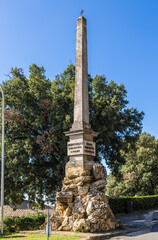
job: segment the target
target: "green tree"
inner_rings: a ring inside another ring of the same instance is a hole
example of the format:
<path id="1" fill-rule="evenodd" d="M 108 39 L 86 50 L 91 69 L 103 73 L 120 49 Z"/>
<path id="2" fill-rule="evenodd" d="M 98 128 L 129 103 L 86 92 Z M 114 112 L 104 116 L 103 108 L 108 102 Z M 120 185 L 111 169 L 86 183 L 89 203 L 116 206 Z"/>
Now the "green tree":
<path id="1" fill-rule="evenodd" d="M 29 71 L 30 71 L 29 80 L 24 75 L 22 69 L 12 69 L 11 74 L 11 79 L 5 82 L 3 86 L 5 94 L 5 99 L 7 108 L 5 114 L 6 120 L 5 159 L 6 164 L 5 171 L 5 196 L 12 204 L 19 204 L 24 198 L 26 193 L 29 197 L 30 201 L 35 201 L 41 205 L 44 204 L 42 200 L 43 196 L 51 196 L 57 188 L 60 185 L 63 173 L 63 168 L 62 163 L 65 161 L 60 162 L 60 153 L 57 145 L 62 144 L 62 138 L 60 143 L 57 140 L 56 130 L 54 127 L 52 105 L 51 82 L 45 76 L 45 72 L 43 67 L 40 68 L 35 65 L 31 65 Z"/>
<path id="2" fill-rule="evenodd" d="M 53 201 L 55 191 L 61 188 L 61 182 L 63 178 L 65 165 L 68 160 L 66 151 L 67 139 L 63 132 L 69 130 L 73 121 L 73 103 L 75 72 L 75 67 L 71 64 L 61 75 L 57 75 L 53 82 L 46 78 L 44 68 L 34 64 L 29 68 L 30 74 L 26 79 L 22 69 L 15 68 L 11 70 L 11 78 L 3 83 L 3 88 L 5 93 L 6 109 L 5 115 L 6 117 L 5 160 L 6 164 L 5 169 L 5 195 L 7 200 L 14 204 L 19 204 L 24 198 L 26 193 L 31 201 L 35 201 L 41 205 L 43 204 L 42 197 L 47 196 L 48 200 Z M 121 153 L 121 150 L 127 151 L 128 144 L 134 142 L 141 131 L 143 114 L 132 108 L 127 108 L 126 91 L 123 85 L 118 85 L 112 81 L 109 84 L 104 76 L 96 76 L 93 80 L 89 74 L 90 121 L 93 129 L 99 133 L 96 140 L 97 146 L 97 156 L 95 160 L 99 161 L 104 158 L 109 167 L 116 173 L 118 168 L 124 161 L 124 157 Z"/>
<path id="3" fill-rule="evenodd" d="M 158 158 L 158 141 L 152 135 L 145 133 L 141 133 L 136 143 L 134 148 L 130 143 L 129 146 L 129 151 L 126 153 L 122 152 L 123 157 L 125 158 L 126 162 L 119 170 L 119 175 L 115 176 L 111 173 L 108 178 L 107 191 L 110 197 L 130 196 L 139 195 L 151 195 L 158 194 L 158 164 L 157 166 Z"/>
<path id="4" fill-rule="evenodd" d="M 91 118 L 92 128 L 99 133 L 97 140 L 96 139 L 98 156 L 104 159 L 111 170 L 116 173 L 120 164 L 124 164 L 124 158 L 122 155 L 120 150 L 126 151 L 128 143 L 134 143 L 138 136 L 141 131 L 142 126 L 143 112 L 139 112 L 134 108 L 127 108 L 128 102 L 126 98 L 127 92 L 123 84 L 118 85 L 112 81 L 108 83 L 104 75 L 100 76 L 97 75 L 92 81 L 90 97 L 91 114 Z"/>

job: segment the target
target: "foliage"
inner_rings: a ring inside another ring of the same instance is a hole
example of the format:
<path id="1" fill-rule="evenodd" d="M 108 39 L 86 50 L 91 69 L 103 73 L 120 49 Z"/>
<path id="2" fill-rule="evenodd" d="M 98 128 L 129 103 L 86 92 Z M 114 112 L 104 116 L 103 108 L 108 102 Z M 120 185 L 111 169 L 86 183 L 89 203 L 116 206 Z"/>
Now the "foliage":
<path id="1" fill-rule="evenodd" d="M 34 216 L 32 217 L 18 217 L 12 218 L 14 217 L 8 217 L 4 219 L 4 231 L 8 233 L 9 232 L 17 232 L 25 230 L 36 230 L 40 229 L 40 227 L 45 221 L 45 217 L 47 216 Z"/>
<path id="2" fill-rule="evenodd" d="M 158 195 L 153 195 L 155 196 L 150 195 L 152 196 L 146 196 L 130 197 L 112 198 L 109 199 L 109 203 L 111 208 L 114 213 L 114 214 L 125 213 L 126 213 L 131 210 L 132 212 L 137 211 L 151 210 L 152 209 L 158 208 Z M 130 206 L 131 204 L 131 208 Z"/>
<path id="3" fill-rule="evenodd" d="M 123 152 L 122 153 L 126 160 L 126 163 L 119 169 L 119 173 L 116 177 L 111 173 L 108 178 L 107 191 L 109 196 L 112 197 L 130 196 L 139 195 L 151 195 L 158 194 L 158 179 L 157 175 L 158 171 L 158 141 L 152 136 L 145 133 L 141 133 L 136 143 L 135 147 L 129 144 L 129 150 L 127 153 Z"/>
<path id="4" fill-rule="evenodd" d="M 5 199 L 12 203 L 12 205 L 19 204 L 23 201 L 26 193 L 29 197 L 29 200 L 41 206 L 44 205 L 43 196 L 46 196 L 49 201 L 54 202 L 54 194 L 56 190 L 60 189 L 64 173 L 65 164 L 68 160 L 66 149 L 67 139 L 64 134 L 64 131 L 68 131 L 71 127 L 73 120 L 73 100 L 75 73 L 75 67 L 71 64 L 61 75 L 57 75 L 53 82 L 46 78 L 44 68 L 34 64 L 29 68 L 30 74 L 28 78 L 25 77 L 23 70 L 18 68 L 12 69 L 10 79 L 3 83 L 3 87 L 5 95 L 6 108 L 5 115 L 5 129 L 6 133 L 5 142 Z M 108 166 L 116 173 L 118 168 L 124 161 L 124 156 L 121 155 L 121 150 L 127 151 L 128 143 L 133 143 L 136 139 L 141 130 L 142 124 L 143 114 L 132 108 L 127 108 L 126 91 L 123 85 L 118 85 L 113 81 L 107 82 L 105 76 L 97 76 L 93 79 L 89 76 L 90 119 L 93 130 L 97 131 L 99 134 L 96 140 L 97 146 L 97 156 L 95 160 L 99 161 L 104 158 Z"/>
<path id="5" fill-rule="evenodd" d="M 118 168 L 120 164 L 124 163 L 124 158 L 121 153 L 122 150 L 126 151 L 128 143 L 133 143 L 136 141 L 137 137 L 140 132 L 141 128 L 141 122 L 143 118 L 143 112 L 139 113 L 136 109 L 132 108 L 127 108 L 128 101 L 126 99 L 126 95 L 127 93 L 123 84 L 118 85 L 112 81 L 108 83 L 104 75 L 100 76 L 97 75 L 92 81 L 92 97 L 90 97 L 90 106 L 92 106 L 91 113 L 91 120 L 92 128 L 96 131 L 100 133 L 96 141 L 97 145 L 97 151 L 101 159 L 102 157 L 106 162 L 110 169 L 116 173 Z"/>

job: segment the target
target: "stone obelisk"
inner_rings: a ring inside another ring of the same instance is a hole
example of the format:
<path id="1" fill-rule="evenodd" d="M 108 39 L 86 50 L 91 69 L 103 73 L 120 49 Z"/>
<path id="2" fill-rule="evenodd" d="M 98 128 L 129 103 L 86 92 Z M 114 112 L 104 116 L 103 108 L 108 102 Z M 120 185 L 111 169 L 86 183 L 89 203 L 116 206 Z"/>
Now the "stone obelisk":
<path id="1" fill-rule="evenodd" d="M 75 231 L 94 232 L 103 231 L 115 229 L 117 225 L 115 218 L 108 203 L 108 197 L 105 195 L 106 191 L 106 171 L 103 165 L 93 161 L 93 157 L 95 156 L 95 144 L 93 138 L 98 134 L 92 130 L 89 121 L 88 85 L 87 60 L 87 34 L 86 19 L 82 16 L 77 19 L 76 55 L 75 82 L 74 111 L 74 119 L 72 127 L 65 135 L 69 137 L 69 141 L 67 145 L 67 149 L 69 158 L 69 162 L 66 164 L 65 177 L 62 183 L 62 190 L 56 194 L 56 213 L 51 218 L 52 229 L 55 230 Z"/>
<path id="2" fill-rule="evenodd" d="M 72 127 L 69 132 L 64 133 L 70 138 L 67 146 L 68 154 L 70 160 L 66 166 L 66 176 L 69 176 L 71 174 L 75 174 L 81 171 L 85 170 L 89 170 L 93 167 L 94 161 L 93 163 L 93 158 L 95 155 L 95 144 L 93 141 L 94 136 L 97 136 L 97 133 L 92 130 L 89 121 L 89 111 L 88 88 L 88 82 L 87 59 L 87 32 L 86 19 L 82 16 L 77 19 L 76 47 L 76 55 L 75 78 L 75 84 L 74 107 L 74 119 Z"/>
<path id="3" fill-rule="evenodd" d="M 86 19 L 82 16 L 78 18 L 77 23 L 76 45 L 76 55 L 75 76 L 75 86 L 74 107 L 74 122 L 71 130 L 77 130 L 90 129 L 91 127 L 89 123 L 89 111 L 88 90 L 88 80 L 87 59 L 87 34 Z"/>

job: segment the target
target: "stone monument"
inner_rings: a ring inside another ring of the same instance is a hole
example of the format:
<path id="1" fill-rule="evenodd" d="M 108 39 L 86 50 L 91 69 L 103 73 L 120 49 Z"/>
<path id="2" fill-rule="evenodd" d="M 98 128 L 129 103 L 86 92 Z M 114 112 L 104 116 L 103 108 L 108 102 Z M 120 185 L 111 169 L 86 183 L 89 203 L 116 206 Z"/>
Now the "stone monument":
<path id="1" fill-rule="evenodd" d="M 96 153 L 96 149 L 94 139 L 98 134 L 92 130 L 89 121 L 89 112 L 88 89 L 87 55 L 87 34 L 86 19 L 81 15 L 77 20 L 76 54 L 75 83 L 74 110 L 74 119 L 72 127 L 65 135 L 69 137 L 69 141 L 67 144 L 67 152 L 69 157 L 69 161 L 66 165 L 65 173 L 65 177 L 62 184 L 62 190 L 56 194 L 56 214 L 51 217 L 52 229 L 55 230 L 76 231 L 91 232 L 105 231 L 115 229 L 117 225 L 117 223 L 108 203 L 108 198 L 105 194 L 106 190 L 106 171 L 103 165 L 98 163 L 95 163 L 93 159 Z"/>

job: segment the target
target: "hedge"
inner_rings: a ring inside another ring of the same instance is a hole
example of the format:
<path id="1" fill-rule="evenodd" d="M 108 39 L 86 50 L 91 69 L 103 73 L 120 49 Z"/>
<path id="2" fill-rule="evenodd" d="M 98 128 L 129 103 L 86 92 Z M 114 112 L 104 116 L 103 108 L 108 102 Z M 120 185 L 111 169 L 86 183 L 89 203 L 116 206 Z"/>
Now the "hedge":
<path id="1" fill-rule="evenodd" d="M 158 208 L 158 195 L 155 195 L 151 196 L 146 196 L 130 197 L 112 198 L 109 199 L 109 203 L 111 208 L 114 213 L 114 214 L 125 213 L 137 211 L 142 211 L 147 210 L 154 209 Z"/>
<path id="2" fill-rule="evenodd" d="M 9 232 L 17 232 L 25 230 L 36 230 L 40 229 L 40 227 L 45 221 L 45 216 L 34 216 L 32 217 L 10 217 L 4 218 L 4 231 L 8 233 Z"/>

